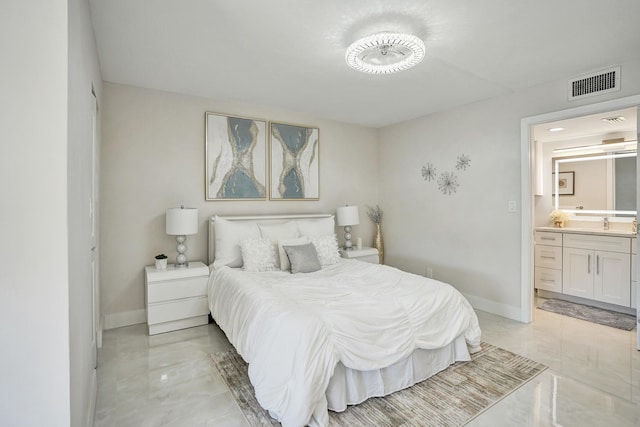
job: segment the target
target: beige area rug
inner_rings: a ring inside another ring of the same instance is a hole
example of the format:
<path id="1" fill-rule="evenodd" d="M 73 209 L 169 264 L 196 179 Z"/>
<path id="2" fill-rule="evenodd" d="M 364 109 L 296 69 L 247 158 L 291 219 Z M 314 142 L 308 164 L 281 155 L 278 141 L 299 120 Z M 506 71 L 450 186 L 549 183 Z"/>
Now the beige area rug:
<path id="1" fill-rule="evenodd" d="M 349 407 L 342 413 L 329 412 L 331 427 L 373 426 L 382 427 L 411 426 L 460 426 L 466 423 L 546 369 L 544 365 L 486 343 L 482 343 L 482 351 L 472 355 L 472 360 L 468 362 L 458 362 L 432 377 L 414 386 L 381 398 L 371 398 L 361 404 Z M 254 390 L 247 376 L 247 366 L 241 357 L 233 350 L 212 354 L 214 365 L 228 386 L 250 425 L 254 427 L 263 426 L 281 426 L 278 422 L 272 419 L 265 410 L 261 408 L 254 395 Z"/>

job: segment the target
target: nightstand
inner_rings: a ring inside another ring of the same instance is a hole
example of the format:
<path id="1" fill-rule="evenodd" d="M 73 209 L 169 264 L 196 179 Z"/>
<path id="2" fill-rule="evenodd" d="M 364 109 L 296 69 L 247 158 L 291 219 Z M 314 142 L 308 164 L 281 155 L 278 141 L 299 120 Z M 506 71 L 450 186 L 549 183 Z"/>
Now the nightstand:
<path id="1" fill-rule="evenodd" d="M 148 330 L 149 336 L 170 331 L 207 324 L 209 311 L 207 293 L 207 285 L 209 273 L 209 267 L 198 261 L 192 261 L 187 268 L 176 269 L 173 264 L 168 265 L 166 270 L 156 270 L 155 266 L 145 266 L 145 294 Z"/>
<path id="2" fill-rule="evenodd" d="M 379 251 L 375 248 L 367 247 L 363 247 L 360 249 L 354 248 L 350 250 L 340 249 L 340 253 L 343 258 L 354 259 L 375 264 L 379 264 Z"/>

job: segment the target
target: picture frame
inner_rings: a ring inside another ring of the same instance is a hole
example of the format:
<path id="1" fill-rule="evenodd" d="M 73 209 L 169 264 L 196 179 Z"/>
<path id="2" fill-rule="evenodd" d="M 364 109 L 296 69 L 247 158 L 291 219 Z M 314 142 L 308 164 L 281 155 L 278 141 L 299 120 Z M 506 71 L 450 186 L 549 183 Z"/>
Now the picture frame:
<path id="1" fill-rule="evenodd" d="M 268 195 L 267 176 L 267 121 L 258 119 L 210 112 L 205 112 L 205 200 L 214 201 L 267 200 Z"/>
<path id="2" fill-rule="evenodd" d="M 559 188 L 558 191 L 560 196 L 567 195 L 575 195 L 575 171 L 567 171 L 565 172 L 559 172 L 559 176 L 558 180 L 559 184 Z M 552 196 L 555 196 L 555 172 L 552 172 Z"/>
<path id="3" fill-rule="evenodd" d="M 270 200 L 282 201 L 287 200 L 319 200 L 320 193 L 319 176 L 319 148 L 320 143 L 318 127 L 304 126 L 284 123 L 270 122 L 270 192 Z"/>

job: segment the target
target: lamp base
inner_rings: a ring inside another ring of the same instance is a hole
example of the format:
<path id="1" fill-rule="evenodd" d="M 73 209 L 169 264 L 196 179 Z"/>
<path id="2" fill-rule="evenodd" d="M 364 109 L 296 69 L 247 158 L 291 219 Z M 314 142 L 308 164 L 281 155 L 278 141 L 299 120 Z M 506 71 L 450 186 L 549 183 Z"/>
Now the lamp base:
<path id="1" fill-rule="evenodd" d="M 176 262 L 173 268 L 178 269 L 188 268 L 189 263 L 188 262 L 185 254 L 187 247 L 185 243 L 186 239 L 186 235 L 177 235 L 176 239 L 178 243 L 177 250 L 178 254 L 176 258 Z"/>

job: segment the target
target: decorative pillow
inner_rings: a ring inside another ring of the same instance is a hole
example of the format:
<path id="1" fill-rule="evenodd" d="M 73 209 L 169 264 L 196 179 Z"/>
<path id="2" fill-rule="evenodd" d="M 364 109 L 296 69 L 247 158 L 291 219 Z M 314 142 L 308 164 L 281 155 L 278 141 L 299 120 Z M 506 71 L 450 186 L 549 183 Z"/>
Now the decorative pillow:
<path id="1" fill-rule="evenodd" d="M 280 264 L 280 268 L 282 271 L 286 271 L 290 270 L 291 265 L 287 254 L 284 249 L 284 245 L 289 246 L 296 246 L 305 244 L 309 243 L 309 239 L 305 237 L 301 237 L 299 238 L 278 240 L 278 252 Z"/>
<path id="2" fill-rule="evenodd" d="M 215 259 L 212 267 L 217 268 L 221 266 L 240 267 L 243 265 L 242 256 L 239 244 L 241 240 L 252 238 L 261 238 L 260 231 L 256 222 L 240 222 L 230 221 L 220 217 L 216 216 L 214 220 L 215 246 Z"/>
<path id="3" fill-rule="evenodd" d="M 311 243 L 315 246 L 321 266 L 324 267 L 338 263 L 341 261 L 336 234 L 329 234 L 331 235 L 316 236 L 310 237 Z"/>
<path id="4" fill-rule="evenodd" d="M 306 219 L 296 220 L 300 237 L 301 236 L 307 236 L 307 237 L 331 234 L 335 234 L 335 216 L 330 217 L 321 219 Z"/>
<path id="5" fill-rule="evenodd" d="M 240 242 L 240 246 L 243 262 L 243 270 L 253 272 L 273 271 L 277 269 L 275 263 L 276 257 L 274 247 L 271 241 L 266 238 L 252 238 L 250 239 L 245 239 Z"/>
<path id="6" fill-rule="evenodd" d="M 279 241 L 287 239 L 298 238 L 298 231 L 297 224 L 293 221 L 288 221 L 288 222 L 277 224 L 258 224 L 262 237 L 270 239 L 274 246 L 274 250 Z M 276 250 L 276 266 L 281 267 L 281 256 L 278 250 Z M 283 251 L 284 259 L 286 255 Z"/>
<path id="7" fill-rule="evenodd" d="M 321 269 L 321 266 L 314 246 L 310 243 L 307 244 L 294 246 L 283 246 L 291 264 L 291 273 L 307 273 L 317 271 Z"/>

